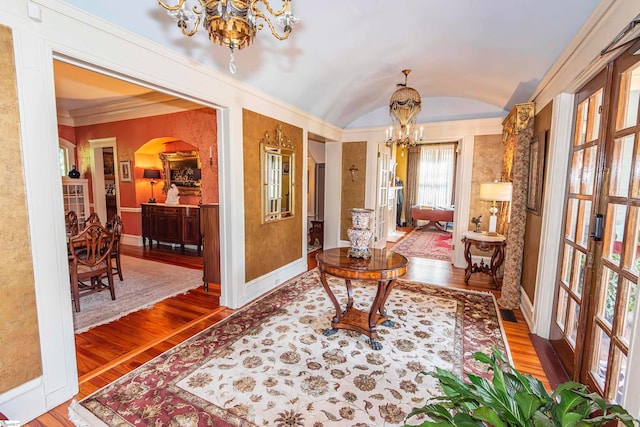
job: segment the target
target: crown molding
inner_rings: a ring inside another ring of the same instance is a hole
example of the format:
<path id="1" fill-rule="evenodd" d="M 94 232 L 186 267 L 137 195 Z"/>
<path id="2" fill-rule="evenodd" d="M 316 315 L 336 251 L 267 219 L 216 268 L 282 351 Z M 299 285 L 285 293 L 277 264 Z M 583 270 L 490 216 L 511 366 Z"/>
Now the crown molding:
<path id="1" fill-rule="evenodd" d="M 135 119 L 192 110 L 206 107 L 201 105 L 160 92 L 152 92 L 138 96 L 125 98 L 114 101 L 103 103 L 99 105 L 71 110 L 58 110 L 58 119 L 59 123 L 71 126 L 83 126 L 124 120 Z"/>

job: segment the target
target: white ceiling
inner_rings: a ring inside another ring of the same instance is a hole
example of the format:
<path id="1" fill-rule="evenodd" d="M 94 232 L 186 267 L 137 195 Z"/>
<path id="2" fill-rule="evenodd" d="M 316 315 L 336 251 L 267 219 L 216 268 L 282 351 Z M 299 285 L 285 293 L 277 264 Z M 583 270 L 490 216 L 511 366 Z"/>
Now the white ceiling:
<path id="1" fill-rule="evenodd" d="M 408 83 L 421 93 L 423 104 L 419 122 L 504 116 L 515 103 L 526 102 L 546 72 L 571 41 L 597 4 L 596 0 L 293 0 L 293 12 L 301 19 L 287 41 L 277 41 L 266 28 L 259 32 L 253 45 L 236 53 L 237 74 L 233 77 L 340 127 L 352 128 L 389 125 L 388 101 L 397 84 L 403 81 L 402 69 L 412 69 Z M 171 19 L 155 0 L 65 0 L 70 4 L 178 52 L 217 71 L 228 74 L 229 49 L 211 43 L 203 29 L 191 38 L 184 37 Z M 104 86 L 106 81 L 86 73 L 75 76 L 72 69 L 56 70 L 56 88 L 60 109 L 71 110 L 139 93 L 128 85 Z"/>

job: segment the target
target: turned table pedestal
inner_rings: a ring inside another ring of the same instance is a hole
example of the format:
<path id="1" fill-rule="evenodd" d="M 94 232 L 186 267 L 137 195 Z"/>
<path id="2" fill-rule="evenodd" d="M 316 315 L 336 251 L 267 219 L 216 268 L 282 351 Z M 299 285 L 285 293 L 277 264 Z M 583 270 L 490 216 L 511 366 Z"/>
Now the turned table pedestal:
<path id="1" fill-rule="evenodd" d="M 371 249 L 371 257 L 367 259 L 348 257 L 349 247 L 325 249 L 324 251 L 316 256 L 323 286 L 334 306 L 336 311 L 331 323 L 331 328 L 325 329 L 324 335 L 328 336 L 336 333 L 338 329 L 346 329 L 356 331 L 369 337 L 371 347 L 375 350 L 382 350 L 382 344 L 378 341 L 377 326 L 381 324 L 388 326 L 395 325 L 387 316 L 385 308 L 386 301 L 395 285 L 397 278 L 406 273 L 407 258 L 399 254 L 380 249 Z M 351 280 L 361 280 L 377 282 L 377 289 L 374 300 L 369 312 L 353 308 L 353 292 Z M 347 291 L 347 303 L 345 308 L 343 309 L 328 284 L 326 274 L 344 279 Z"/>

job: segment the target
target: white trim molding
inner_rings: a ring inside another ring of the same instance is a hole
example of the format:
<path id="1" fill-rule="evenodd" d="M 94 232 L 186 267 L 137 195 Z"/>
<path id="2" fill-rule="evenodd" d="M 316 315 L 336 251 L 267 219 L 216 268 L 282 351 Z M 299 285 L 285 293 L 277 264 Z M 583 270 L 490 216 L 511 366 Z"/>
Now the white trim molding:
<path id="1" fill-rule="evenodd" d="M 534 307 L 531 301 L 526 293 L 523 288 L 520 288 L 520 293 L 521 297 L 520 304 L 520 309 L 526 322 L 528 326 L 530 331 L 532 331 L 534 322 L 533 318 L 534 316 L 533 311 Z"/>
<path id="2" fill-rule="evenodd" d="M 532 323 L 530 327 L 532 332 L 548 340 L 551 326 L 554 294 L 557 269 L 560 253 L 560 238 L 563 234 L 562 225 L 563 221 L 565 192 L 569 155 L 572 145 L 571 141 L 574 104 L 574 95 L 563 93 L 556 96 L 553 102 L 552 122 L 548 148 L 547 171 L 543 188 L 547 189 L 544 193 L 542 222 L 541 229 L 541 242 L 537 266 L 537 272 Z"/>

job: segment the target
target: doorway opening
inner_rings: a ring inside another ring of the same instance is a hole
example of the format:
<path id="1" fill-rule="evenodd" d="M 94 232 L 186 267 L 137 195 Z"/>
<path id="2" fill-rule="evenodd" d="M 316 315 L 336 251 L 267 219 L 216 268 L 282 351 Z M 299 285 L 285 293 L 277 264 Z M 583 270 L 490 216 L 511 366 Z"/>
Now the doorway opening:
<path id="1" fill-rule="evenodd" d="M 67 153 L 66 159 L 73 159 L 87 186 L 86 196 L 87 210 L 97 213 L 103 225 L 115 212 L 123 218 L 122 254 L 134 260 L 142 258 L 148 264 L 141 247 L 141 210 L 138 196 L 148 197 L 149 181 L 142 178 L 143 170 L 137 167 L 134 153 L 137 147 L 151 138 L 143 136 L 160 127 L 158 123 L 173 130 L 180 129 L 180 118 L 186 115 L 192 117 L 197 115 L 203 121 L 196 132 L 210 131 L 206 144 L 198 148 L 210 158 L 211 170 L 203 171 L 203 183 L 218 197 L 217 155 L 209 154 L 217 151 L 217 109 L 190 101 L 98 72 L 55 59 L 54 68 L 59 136 L 69 142 L 62 147 Z M 123 357 L 133 357 L 144 352 L 158 341 L 179 332 L 189 324 L 210 315 L 218 309 L 221 290 L 219 286 L 206 292 L 202 286 L 202 259 L 194 257 L 200 261 L 186 265 L 195 271 L 195 289 L 160 302 L 152 310 L 139 310 L 124 317 L 75 336 L 77 365 L 80 384 L 109 368 L 110 364 L 122 363 Z M 184 257 L 173 254 L 165 254 L 155 262 L 185 266 Z M 148 277 L 144 280 L 147 285 L 156 287 L 161 278 L 156 269 L 150 268 Z M 112 340 L 114 336 L 127 337 L 127 340 Z M 192 136 L 186 130 L 184 140 Z M 136 128 L 136 121 L 145 122 Z M 122 273 L 127 281 L 126 268 Z M 106 341 L 110 342 L 109 346 L 101 345 Z M 194 121 L 186 120 L 190 127 Z M 116 302 L 118 292 L 116 282 Z"/>
<path id="2" fill-rule="evenodd" d="M 308 160 L 307 183 L 308 187 L 307 196 L 307 254 L 312 253 L 322 248 L 324 244 L 324 218 L 325 196 L 325 143 L 324 138 L 310 134 L 308 140 Z"/>

